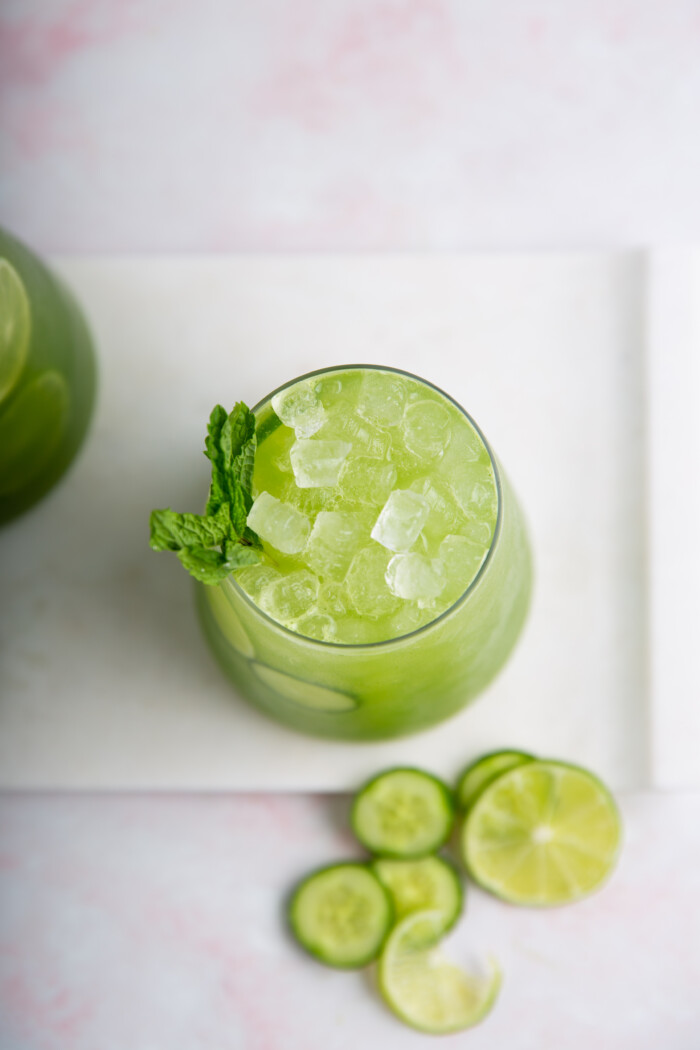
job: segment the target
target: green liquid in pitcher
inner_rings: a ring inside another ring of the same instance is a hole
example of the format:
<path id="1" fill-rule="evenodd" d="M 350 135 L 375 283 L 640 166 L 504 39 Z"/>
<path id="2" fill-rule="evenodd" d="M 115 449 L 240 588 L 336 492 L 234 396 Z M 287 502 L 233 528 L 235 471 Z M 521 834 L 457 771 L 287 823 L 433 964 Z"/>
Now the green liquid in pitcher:
<path id="1" fill-rule="evenodd" d="M 44 496 L 65 472 L 83 441 L 92 413 L 95 390 L 95 363 L 91 339 L 81 312 L 69 292 L 56 277 L 31 251 L 0 229 L 0 524 L 17 516 Z"/>

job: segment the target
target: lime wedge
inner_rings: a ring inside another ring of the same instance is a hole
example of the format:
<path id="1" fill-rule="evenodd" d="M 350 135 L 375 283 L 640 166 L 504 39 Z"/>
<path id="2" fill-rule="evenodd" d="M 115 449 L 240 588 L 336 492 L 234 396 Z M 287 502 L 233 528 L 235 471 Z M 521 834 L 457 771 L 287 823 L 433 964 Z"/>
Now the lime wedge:
<path id="1" fill-rule="evenodd" d="M 562 762 L 534 760 L 503 774 L 486 787 L 470 809 L 462 829 L 461 842 L 462 856 L 469 873 L 482 887 L 503 899 L 516 904 L 545 906 L 562 904 L 577 900 L 596 890 L 607 878 L 615 865 L 621 842 L 621 819 L 613 797 L 599 779 L 586 770 Z"/>
<path id="2" fill-rule="evenodd" d="M 9 394 L 15 385 L 24 367 L 28 351 L 31 322 L 29 301 L 22 280 L 10 263 L 5 259 L 0 259 L 0 402 Z"/>
<path id="3" fill-rule="evenodd" d="M 411 1027 L 430 1034 L 443 1034 L 460 1031 L 472 1026 L 484 1018 L 495 1002 L 501 983 L 500 971 L 494 963 L 487 977 L 468 974 L 450 961 L 434 943 L 444 917 L 440 911 L 421 911 L 410 914 L 395 927 L 386 942 L 378 963 L 378 977 L 380 992 L 394 1014 Z"/>
<path id="4" fill-rule="evenodd" d="M 465 769 L 458 782 L 455 794 L 458 805 L 463 811 L 470 807 L 484 788 L 503 773 L 517 766 L 533 760 L 534 756 L 528 753 L 516 750 L 501 750 L 485 754 Z"/>
<path id="5" fill-rule="evenodd" d="M 21 489 L 41 473 L 50 463 L 64 434 L 68 413 L 70 395 L 65 379 L 57 371 L 47 371 L 23 388 L 9 404 L 7 409 L 0 417 L 0 495 L 6 495 Z"/>

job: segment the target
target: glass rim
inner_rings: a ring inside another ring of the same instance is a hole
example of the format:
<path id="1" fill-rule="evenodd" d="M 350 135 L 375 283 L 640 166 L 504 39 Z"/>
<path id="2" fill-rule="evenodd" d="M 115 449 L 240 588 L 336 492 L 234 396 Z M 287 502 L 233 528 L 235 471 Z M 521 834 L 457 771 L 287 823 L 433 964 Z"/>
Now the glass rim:
<path id="1" fill-rule="evenodd" d="M 255 404 L 252 410 L 254 414 L 266 407 L 277 394 L 301 382 L 335 372 L 360 371 L 373 371 L 388 372 L 403 376 L 430 388 L 451 403 L 466 419 L 478 435 L 486 450 L 493 470 L 497 497 L 497 511 L 495 527 L 485 556 L 477 572 L 461 595 L 435 618 L 407 633 L 390 638 L 373 642 L 347 643 L 315 639 L 286 627 L 261 609 L 250 597 L 236 580 L 233 573 L 222 582 L 222 586 L 230 583 L 247 604 L 261 617 L 286 635 L 324 650 L 343 652 L 358 650 L 377 650 L 403 643 L 429 631 L 455 613 L 465 602 L 478 585 L 492 559 L 502 528 L 503 505 L 501 476 L 498 464 L 489 443 L 477 423 L 458 401 L 435 384 L 406 370 L 391 366 L 372 364 L 347 364 L 329 366 L 304 373 L 278 386 Z"/>

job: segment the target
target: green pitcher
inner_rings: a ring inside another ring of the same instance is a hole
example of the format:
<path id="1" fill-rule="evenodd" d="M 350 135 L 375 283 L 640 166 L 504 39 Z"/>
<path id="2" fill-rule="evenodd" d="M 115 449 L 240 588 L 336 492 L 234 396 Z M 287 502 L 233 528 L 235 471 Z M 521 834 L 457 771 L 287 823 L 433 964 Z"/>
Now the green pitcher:
<path id="1" fill-rule="evenodd" d="M 95 404 L 96 368 L 92 339 L 79 307 L 62 281 L 28 248 L 0 228 L 0 525 L 14 518 L 40 500 L 68 469 L 85 437 Z"/>

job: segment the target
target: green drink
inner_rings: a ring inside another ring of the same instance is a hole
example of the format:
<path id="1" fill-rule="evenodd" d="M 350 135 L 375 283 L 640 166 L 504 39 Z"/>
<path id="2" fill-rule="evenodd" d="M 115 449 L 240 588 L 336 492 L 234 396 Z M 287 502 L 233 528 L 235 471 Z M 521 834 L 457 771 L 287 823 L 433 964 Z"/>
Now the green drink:
<path id="1" fill-rule="evenodd" d="M 263 543 L 263 560 L 237 569 L 217 586 L 198 585 L 198 603 L 205 634 L 223 669 L 242 694 L 268 714 L 296 730 L 347 740 L 387 738 L 414 732 L 446 719 L 482 691 L 506 660 L 522 627 L 529 600 L 531 577 L 529 545 L 520 509 L 504 476 L 477 427 L 455 401 L 431 385 L 403 372 L 368 366 L 348 366 L 311 373 L 282 388 L 255 407 L 257 446 L 248 524 Z"/>
<path id="2" fill-rule="evenodd" d="M 0 525 L 32 506 L 52 487 L 70 465 L 86 433 L 92 412 L 95 388 L 95 366 L 91 338 L 81 314 L 69 291 L 32 252 L 0 229 Z"/>

